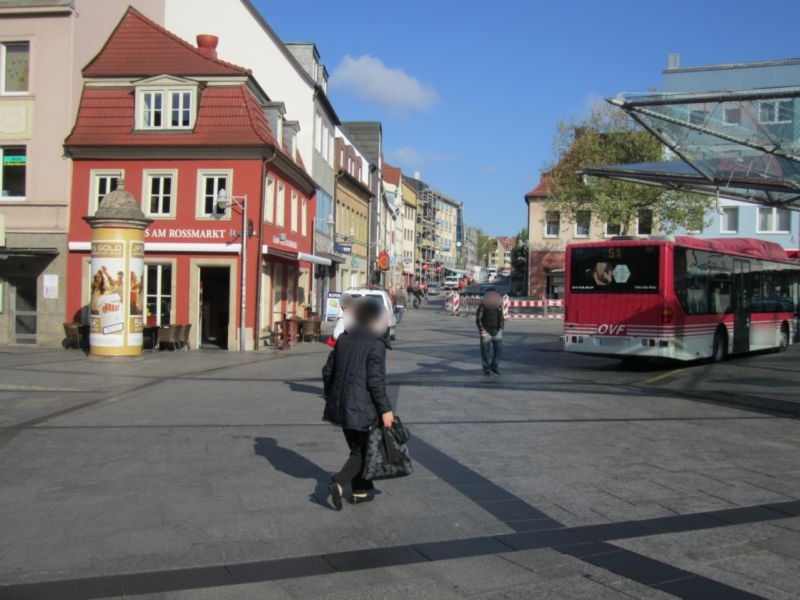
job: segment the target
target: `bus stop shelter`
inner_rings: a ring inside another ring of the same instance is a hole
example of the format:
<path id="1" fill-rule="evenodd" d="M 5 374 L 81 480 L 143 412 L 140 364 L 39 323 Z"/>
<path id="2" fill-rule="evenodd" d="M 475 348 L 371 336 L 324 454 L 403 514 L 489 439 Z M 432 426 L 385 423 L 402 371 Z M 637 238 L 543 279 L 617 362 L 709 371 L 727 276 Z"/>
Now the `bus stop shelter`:
<path id="1" fill-rule="evenodd" d="M 800 210 L 800 87 L 786 87 L 703 93 L 662 93 L 638 95 L 624 94 L 608 101 L 623 110 L 667 147 L 670 160 L 660 162 L 602 166 L 582 169 L 582 174 L 654 185 L 677 190 L 728 197 L 763 205 Z"/>

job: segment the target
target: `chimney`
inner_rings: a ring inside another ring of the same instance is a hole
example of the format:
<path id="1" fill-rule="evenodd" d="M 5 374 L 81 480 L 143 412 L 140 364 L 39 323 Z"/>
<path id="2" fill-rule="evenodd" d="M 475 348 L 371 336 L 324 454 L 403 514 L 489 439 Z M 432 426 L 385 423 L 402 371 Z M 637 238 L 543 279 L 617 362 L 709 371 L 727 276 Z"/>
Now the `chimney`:
<path id="1" fill-rule="evenodd" d="M 219 39 L 217 36 L 209 34 L 198 34 L 196 38 L 198 50 L 207 57 L 217 59 L 217 53 L 216 49 L 218 44 Z"/>
<path id="2" fill-rule="evenodd" d="M 669 53 L 667 59 L 667 70 L 672 70 L 680 68 L 680 53 Z"/>

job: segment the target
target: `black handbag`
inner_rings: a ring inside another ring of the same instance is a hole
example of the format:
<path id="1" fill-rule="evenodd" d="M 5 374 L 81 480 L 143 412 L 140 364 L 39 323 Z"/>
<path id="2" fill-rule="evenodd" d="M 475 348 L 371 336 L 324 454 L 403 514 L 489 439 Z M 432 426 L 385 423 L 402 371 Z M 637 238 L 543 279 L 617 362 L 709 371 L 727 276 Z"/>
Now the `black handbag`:
<path id="1" fill-rule="evenodd" d="M 393 427 L 387 429 L 379 425 L 372 427 L 369 432 L 363 473 L 362 477 L 367 480 L 377 480 L 404 477 L 413 473 L 413 467 L 406 444 L 410 438 L 410 432 L 396 416 Z"/>

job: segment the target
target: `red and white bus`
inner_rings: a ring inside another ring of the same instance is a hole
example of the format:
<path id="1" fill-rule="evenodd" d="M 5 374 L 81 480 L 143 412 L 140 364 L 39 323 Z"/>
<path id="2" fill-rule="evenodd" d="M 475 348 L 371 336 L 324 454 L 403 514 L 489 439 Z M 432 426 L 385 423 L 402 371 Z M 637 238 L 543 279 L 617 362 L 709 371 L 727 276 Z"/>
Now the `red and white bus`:
<path id="1" fill-rule="evenodd" d="M 723 360 L 730 354 L 769 349 L 785 349 L 793 340 L 797 330 L 800 287 L 800 262 L 788 259 L 781 245 L 754 239 L 701 239 L 679 236 L 674 238 L 629 239 L 617 238 L 602 242 L 574 244 L 567 247 L 565 296 L 564 349 L 569 352 L 626 358 L 657 357 L 681 360 L 712 359 Z"/>

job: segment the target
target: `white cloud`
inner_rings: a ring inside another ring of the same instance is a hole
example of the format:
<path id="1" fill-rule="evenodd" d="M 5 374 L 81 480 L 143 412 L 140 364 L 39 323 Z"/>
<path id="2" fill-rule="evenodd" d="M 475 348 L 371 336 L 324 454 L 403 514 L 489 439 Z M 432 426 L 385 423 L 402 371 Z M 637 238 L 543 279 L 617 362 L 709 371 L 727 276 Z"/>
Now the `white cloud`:
<path id="1" fill-rule="evenodd" d="M 402 114 L 410 110 L 428 110 L 440 101 L 438 93 L 432 85 L 421 82 L 401 69 L 387 67 L 380 59 L 369 55 L 356 56 L 346 55 L 333 71 L 330 81 L 331 86 L 345 90 L 361 100 L 379 105 L 396 114 Z"/>
<path id="2" fill-rule="evenodd" d="M 388 151 L 387 155 L 389 162 L 410 169 L 419 169 L 425 166 L 450 162 L 454 158 L 449 155 L 422 151 L 412 146 L 404 146 Z"/>

